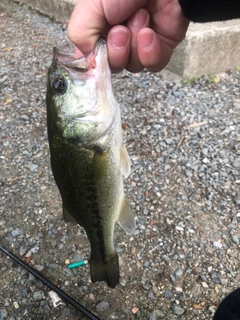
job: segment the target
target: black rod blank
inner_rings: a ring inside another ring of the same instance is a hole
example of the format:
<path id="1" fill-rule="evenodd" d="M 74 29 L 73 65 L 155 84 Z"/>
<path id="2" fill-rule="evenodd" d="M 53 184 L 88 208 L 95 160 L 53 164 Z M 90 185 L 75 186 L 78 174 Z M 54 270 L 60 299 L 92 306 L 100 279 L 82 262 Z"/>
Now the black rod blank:
<path id="1" fill-rule="evenodd" d="M 57 287 L 52 283 L 27 264 L 20 259 L 12 253 L 0 245 L 0 250 L 1 250 L 7 255 L 33 275 L 40 280 L 47 286 L 52 290 L 54 291 L 65 300 L 70 304 L 77 309 L 89 319 L 92 320 L 100 320 L 99 318 L 94 315 L 89 311 L 68 295 L 63 291 Z"/>

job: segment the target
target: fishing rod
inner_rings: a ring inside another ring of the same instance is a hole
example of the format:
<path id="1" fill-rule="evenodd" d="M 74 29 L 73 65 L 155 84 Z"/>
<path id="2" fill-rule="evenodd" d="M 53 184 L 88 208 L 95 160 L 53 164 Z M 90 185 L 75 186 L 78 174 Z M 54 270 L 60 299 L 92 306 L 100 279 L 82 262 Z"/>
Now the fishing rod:
<path id="1" fill-rule="evenodd" d="M 89 319 L 92 320 L 101 320 L 96 316 L 94 315 L 89 311 L 72 298 L 63 291 L 57 287 L 52 283 L 27 264 L 12 253 L 0 245 L 0 250 L 10 257 L 21 266 L 41 281 L 48 287 L 55 292 L 70 304 L 77 309 Z"/>

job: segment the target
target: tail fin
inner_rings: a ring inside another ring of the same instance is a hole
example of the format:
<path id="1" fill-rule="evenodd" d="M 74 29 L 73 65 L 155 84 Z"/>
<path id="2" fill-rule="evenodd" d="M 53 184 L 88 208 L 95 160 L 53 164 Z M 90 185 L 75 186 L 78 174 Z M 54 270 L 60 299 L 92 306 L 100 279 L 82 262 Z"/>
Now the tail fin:
<path id="1" fill-rule="evenodd" d="M 109 258 L 105 260 L 107 261 L 96 260 L 95 261 L 93 257 L 90 258 L 90 265 L 91 281 L 94 283 L 98 281 L 105 281 L 110 288 L 115 288 L 115 287 L 119 282 L 119 265 L 117 252 L 115 250 L 115 253 Z"/>

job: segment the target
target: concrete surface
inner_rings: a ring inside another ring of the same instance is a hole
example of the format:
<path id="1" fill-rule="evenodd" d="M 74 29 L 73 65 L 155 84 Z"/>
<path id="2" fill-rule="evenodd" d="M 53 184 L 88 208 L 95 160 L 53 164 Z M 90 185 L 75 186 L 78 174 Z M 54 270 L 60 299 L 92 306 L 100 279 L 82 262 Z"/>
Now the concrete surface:
<path id="1" fill-rule="evenodd" d="M 190 26 L 185 40 L 176 48 L 171 60 L 166 69 L 179 76 L 185 78 L 191 78 L 209 74 L 217 74 L 240 65 L 240 19 L 225 22 L 198 24 L 192 23 Z M 37 10 L 43 13 L 53 17 L 56 21 L 60 21 L 64 23 L 68 22 L 76 0 L 22 0 L 19 2 L 24 3 Z"/>
<path id="2" fill-rule="evenodd" d="M 176 49 L 168 66 L 167 69 L 185 78 L 191 78 L 195 76 L 199 76 L 212 73 L 214 74 L 222 72 L 240 65 L 240 19 L 223 22 L 200 24 L 191 24 L 188 30 L 186 38 Z"/>

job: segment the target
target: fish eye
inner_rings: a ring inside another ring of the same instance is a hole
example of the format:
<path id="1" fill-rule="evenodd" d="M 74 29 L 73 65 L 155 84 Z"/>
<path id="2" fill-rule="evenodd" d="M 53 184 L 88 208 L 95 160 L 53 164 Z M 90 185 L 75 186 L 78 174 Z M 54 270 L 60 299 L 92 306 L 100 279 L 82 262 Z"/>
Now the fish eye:
<path id="1" fill-rule="evenodd" d="M 65 78 L 63 77 L 59 78 L 61 77 L 57 77 L 53 80 L 52 85 L 52 87 L 53 91 L 57 94 L 62 94 L 66 92 L 67 88 L 67 82 Z"/>

